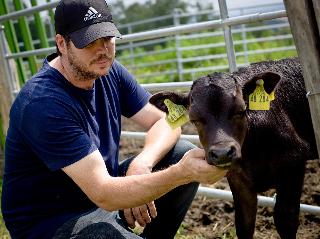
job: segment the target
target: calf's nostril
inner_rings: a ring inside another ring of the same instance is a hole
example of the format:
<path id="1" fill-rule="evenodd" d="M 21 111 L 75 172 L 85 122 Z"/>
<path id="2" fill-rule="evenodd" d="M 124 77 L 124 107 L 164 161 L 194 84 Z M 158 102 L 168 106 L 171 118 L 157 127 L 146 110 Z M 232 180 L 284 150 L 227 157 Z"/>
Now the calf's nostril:
<path id="1" fill-rule="evenodd" d="M 229 152 L 228 150 L 227 157 L 230 159 L 234 159 L 236 156 L 236 150 L 235 146 L 231 146 Z"/>
<path id="2" fill-rule="evenodd" d="M 218 159 L 220 157 L 213 151 L 209 151 L 208 153 L 209 159 L 210 161 L 214 161 Z"/>

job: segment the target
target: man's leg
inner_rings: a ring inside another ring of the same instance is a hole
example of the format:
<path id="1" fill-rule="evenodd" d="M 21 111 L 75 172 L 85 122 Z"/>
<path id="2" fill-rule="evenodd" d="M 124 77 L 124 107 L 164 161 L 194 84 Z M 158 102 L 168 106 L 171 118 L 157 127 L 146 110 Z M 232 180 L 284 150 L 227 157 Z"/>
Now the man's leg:
<path id="1" fill-rule="evenodd" d="M 174 237 L 188 210 L 193 200 L 198 188 L 199 184 L 197 183 L 191 183 L 176 188 L 160 198 L 155 201 L 155 203 L 157 210 L 157 217 L 151 221 L 151 223 L 146 226 L 141 236 L 148 239 L 170 239 Z M 178 162 L 183 156 L 187 151 L 195 147 L 194 145 L 187 141 L 180 140 L 172 150 L 158 163 L 154 169 L 154 171 L 160 170 L 168 167 Z M 120 174 L 124 174 L 129 165 L 132 158 L 124 162 L 120 167 Z"/>
<path id="2" fill-rule="evenodd" d="M 53 239 L 111 239 L 143 239 L 137 235 L 126 229 L 126 226 L 124 225 L 122 220 L 119 216 L 118 212 L 109 212 L 104 210 L 98 207 L 96 210 L 89 212 L 71 220 L 67 222 L 58 229 Z"/>

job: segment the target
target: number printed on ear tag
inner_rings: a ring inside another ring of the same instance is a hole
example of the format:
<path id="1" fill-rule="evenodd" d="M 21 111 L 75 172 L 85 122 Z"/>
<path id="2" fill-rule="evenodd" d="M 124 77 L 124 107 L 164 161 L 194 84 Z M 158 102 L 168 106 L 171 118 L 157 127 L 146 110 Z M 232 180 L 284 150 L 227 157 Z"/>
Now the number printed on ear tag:
<path id="1" fill-rule="evenodd" d="M 274 91 L 270 93 L 270 95 L 266 92 L 263 85 L 264 85 L 264 81 L 262 79 L 258 79 L 256 83 L 257 85 L 254 91 L 249 96 L 249 109 L 252 110 L 270 110 L 270 102 L 275 99 L 274 92 Z"/>
<path id="2" fill-rule="evenodd" d="M 174 103 L 168 99 L 165 99 L 164 102 L 168 109 L 168 113 L 166 116 L 166 120 L 172 129 L 174 129 L 181 126 L 189 121 L 187 110 L 183 105 L 178 105 Z"/>

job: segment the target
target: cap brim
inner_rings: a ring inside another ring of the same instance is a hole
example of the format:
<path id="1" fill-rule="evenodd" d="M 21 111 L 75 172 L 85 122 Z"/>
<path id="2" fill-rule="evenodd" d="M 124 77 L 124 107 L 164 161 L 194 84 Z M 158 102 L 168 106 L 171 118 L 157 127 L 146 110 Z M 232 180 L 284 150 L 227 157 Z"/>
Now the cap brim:
<path id="1" fill-rule="evenodd" d="M 77 48 L 81 49 L 98 39 L 104 37 L 116 37 L 121 38 L 121 35 L 116 27 L 113 23 L 109 22 L 100 22 L 83 28 L 69 34 L 68 34 L 70 37 L 73 43 Z"/>

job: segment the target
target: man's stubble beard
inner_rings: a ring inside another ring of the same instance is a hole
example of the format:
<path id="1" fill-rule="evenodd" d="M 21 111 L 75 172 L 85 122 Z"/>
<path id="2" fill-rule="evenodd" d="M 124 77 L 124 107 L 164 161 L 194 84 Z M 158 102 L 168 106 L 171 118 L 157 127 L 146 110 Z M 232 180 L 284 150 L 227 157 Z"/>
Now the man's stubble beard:
<path id="1" fill-rule="evenodd" d="M 91 81 L 92 79 L 96 79 L 104 75 L 106 75 L 104 74 L 102 75 L 96 72 L 88 70 L 88 67 L 81 63 L 74 54 L 70 48 L 69 47 L 67 57 L 70 65 L 72 69 L 73 73 L 75 77 L 78 81 Z M 104 59 L 111 60 L 113 63 L 114 58 L 112 57 L 110 57 L 105 54 L 101 54 L 95 59 L 90 62 L 89 65 L 93 64 L 98 61 Z M 108 72 L 105 73 L 107 74 Z"/>

